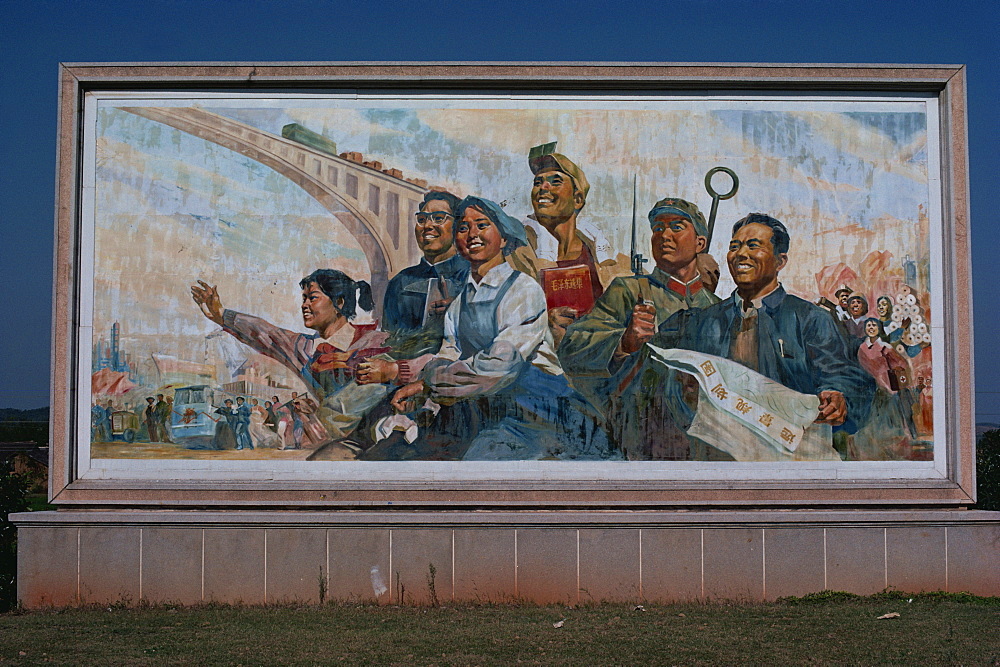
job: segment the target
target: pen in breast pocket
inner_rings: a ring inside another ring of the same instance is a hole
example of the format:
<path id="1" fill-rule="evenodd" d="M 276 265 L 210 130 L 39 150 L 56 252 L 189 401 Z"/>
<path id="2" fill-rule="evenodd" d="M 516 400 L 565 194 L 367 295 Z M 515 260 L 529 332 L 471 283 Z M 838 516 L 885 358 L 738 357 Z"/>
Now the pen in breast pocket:
<path id="1" fill-rule="evenodd" d="M 780 353 L 783 358 L 794 358 L 793 355 L 786 353 L 784 347 L 784 343 L 783 339 L 778 339 Z"/>

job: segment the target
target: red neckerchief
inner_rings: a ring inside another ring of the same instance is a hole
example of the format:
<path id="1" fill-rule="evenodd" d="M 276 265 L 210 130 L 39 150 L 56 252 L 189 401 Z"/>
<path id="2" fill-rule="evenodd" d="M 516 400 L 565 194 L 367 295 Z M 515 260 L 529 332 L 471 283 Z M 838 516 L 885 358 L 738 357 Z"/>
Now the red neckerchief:
<path id="1" fill-rule="evenodd" d="M 353 371 L 362 358 L 389 351 L 389 348 L 367 348 L 363 350 L 342 350 L 324 341 L 316 346 L 310 368 L 315 373 L 339 369 L 348 369 L 348 374 L 353 376 Z M 368 323 L 369 324 L 351 325 L 353 329 L 352 347 L 367 334 L 377 330 L 378 322 Z M 357 358 L 352 360 L 352 356 Z"/>
<path id="2" fill-rule="evenodd" d="M 324 342 L 317 345 L 310 367 L 312 371 L 317 373 L 331 370 L 347 368 L 347 361 L 352 352 L 343 351 L 328 343 Z"/>

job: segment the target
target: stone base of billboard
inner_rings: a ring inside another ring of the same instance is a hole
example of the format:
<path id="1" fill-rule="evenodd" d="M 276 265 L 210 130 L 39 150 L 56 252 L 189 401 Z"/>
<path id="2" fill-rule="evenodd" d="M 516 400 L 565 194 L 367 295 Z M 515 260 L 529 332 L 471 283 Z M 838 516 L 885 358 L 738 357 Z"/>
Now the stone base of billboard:
<path id="1" fill-rule="evenodd" d="M 346 600 L 400 604 L 527 601 L 543 603 L 656 602 L 723 599 L 756 601 L 833 590 L 866 595 L 886 590 L 963 592 L 1000 596 L 1000 512 L 945 510 L 911 511 L 616 511 L 474 512 L 76 511 L 17 513 L 11 517 L 18 527 L 18 595 L 25 608 L 101 603 L 229 603 L 260 604 Z"/>

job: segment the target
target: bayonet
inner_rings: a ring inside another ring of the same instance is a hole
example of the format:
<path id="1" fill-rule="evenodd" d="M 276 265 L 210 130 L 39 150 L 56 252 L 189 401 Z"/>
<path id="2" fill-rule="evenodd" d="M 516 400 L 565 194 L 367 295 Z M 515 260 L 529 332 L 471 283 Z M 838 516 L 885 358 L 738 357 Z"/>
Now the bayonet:
<path id="1" fill-rule="evenodd" d="M 633 194 L 632 209 L 631 232 L 631 246 L 630 250 L 631 262 L 631 270 L 636 277 L 644 275 L 644 273 L 642 265 L 648 261 L 641 253 L 637 252 L 637 226 L 636 217 L 637 195 L 637 175 L 633 174 Z"/>
<path id="2" fill-rule="evenodd" d="M 633 174 L 633 196 L 632 209 L 631 232 L 631 247 L 630 251 L 631 261 L 631 268 L 634 276 L 638 281 L 638 304 L 644 304 L 643 283 L 648 281 L 645 277 L 642 265 L 648 261 L 642 254 L 637 251 L 637 223 L 636 219 L 637 197 L 637 175 Z"/>

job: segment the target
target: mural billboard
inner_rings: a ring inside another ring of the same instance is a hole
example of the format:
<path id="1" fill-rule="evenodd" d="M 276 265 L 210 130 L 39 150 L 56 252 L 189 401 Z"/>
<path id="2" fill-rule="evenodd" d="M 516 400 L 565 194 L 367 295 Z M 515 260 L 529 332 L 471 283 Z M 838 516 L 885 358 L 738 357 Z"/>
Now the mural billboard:
<path id="1" fill-rule="evenodd" d="M 77 472 L 97 478 L 419 479 L 428 472 L 452 480 L 942 479 L 949 476 L 949 441 L 941 383 L 947 372 L 946 248 L 949 228 L 942 187 L 941 103 L 937 93 L 746 91 L 721 93 L 456 90 L 326 90 L 302 92 L 88 92 L 80 135 L 81 323 L 78 329 Z"/>

